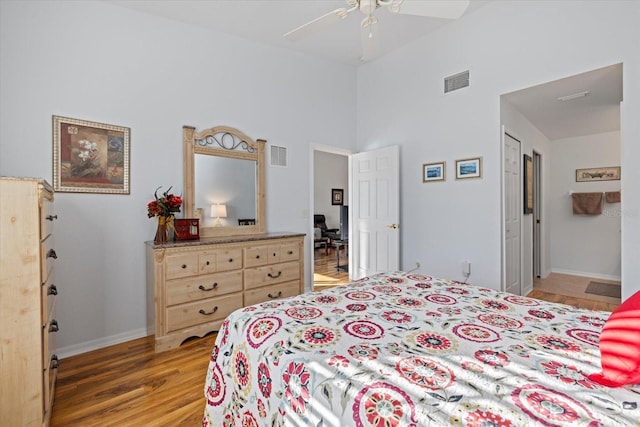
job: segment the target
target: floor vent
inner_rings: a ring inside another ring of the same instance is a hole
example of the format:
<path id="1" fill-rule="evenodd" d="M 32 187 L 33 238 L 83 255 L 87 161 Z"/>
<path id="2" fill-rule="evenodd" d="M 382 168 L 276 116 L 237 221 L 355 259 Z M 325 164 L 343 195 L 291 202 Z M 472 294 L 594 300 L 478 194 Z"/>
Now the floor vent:
<path id="1" fill-rule="evenodd" d="M 271 145 L 270 165 L 272 166 L 287 167 L 287 151 L 286 147 L 282 147 Z"/>
<path id="2" fill-rule="evenodd" d="M 456 74 L 448 77 L 445 77 L 444 82 L 444 93 L 446 93 L 469 86 L 469 72 L 468 70 L 461 73 Z"/>

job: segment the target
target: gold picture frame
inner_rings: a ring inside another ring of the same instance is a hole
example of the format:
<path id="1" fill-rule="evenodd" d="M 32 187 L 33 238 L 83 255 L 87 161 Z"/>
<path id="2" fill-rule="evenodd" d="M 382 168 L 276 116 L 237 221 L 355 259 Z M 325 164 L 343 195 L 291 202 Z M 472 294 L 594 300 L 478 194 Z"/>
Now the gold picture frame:
<path id="1" fill-rule="evenodd" d="M 620 180 L 621 169 L 618 165 L 617 167 L 602 167 L 596 168 L 576 169 L 576 182 L 604 181 L 609 180 Z"/>
<path id="2" fill-rule="evenodd" d="M 445 181 L 446 175 L 446 162 L 442 162 L 428 163 L 423 164 L 423 183 L 429 182 L 440 181 Z"/>
<path id="3" fill-rule="evenodd" d="M 455 161 L 456 167 L 456 179 L 482 178 L 482 157 L 475 157 L 475 158 L 461 159 Z"/>
<path id="4" fill-rule="evenodd" d="M 524 207 L 523 214 L 533 214 L 534 203 L 533 186 L 534 182 L 533 171 L 533 161 L 531 156 L 525 154 L 523 155 L 524 161 L 524 174 L 523 178 L 524 192 Z"/>
<path id="5" fill-rule="evenodd" d="M 129 169 L 130 135 L 130 128 L 64 117 L 53 115 L 53 178 L 54 190 L 59 192 L 120 194 L 130 194 Z"/>

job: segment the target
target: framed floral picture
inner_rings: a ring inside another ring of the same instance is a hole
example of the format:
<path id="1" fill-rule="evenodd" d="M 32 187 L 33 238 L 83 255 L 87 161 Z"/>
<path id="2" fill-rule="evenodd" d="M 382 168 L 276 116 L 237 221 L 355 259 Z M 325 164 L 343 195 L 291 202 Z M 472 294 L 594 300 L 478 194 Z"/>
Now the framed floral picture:
<path id="1" fill-rule="evenodd" d="M 130 128 L 57 116 L 53 116 L 53 178 L 54 190 L 58 192 L 102 193 L 113 194 L 130 194 L 129 172 Z"/>

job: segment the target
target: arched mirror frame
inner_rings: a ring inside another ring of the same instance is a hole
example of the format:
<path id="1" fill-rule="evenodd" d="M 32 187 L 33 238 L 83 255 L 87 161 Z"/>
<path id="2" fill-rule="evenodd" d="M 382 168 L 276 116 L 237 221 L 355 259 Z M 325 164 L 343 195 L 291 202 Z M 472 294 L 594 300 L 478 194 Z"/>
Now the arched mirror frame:
<path id="1" fill-rule="evenodd" d="M 197 132 L 194 126 L 183 126 L 184 161 L 184 210 L 185 218 L 193 218 L 197 217 L 195 210 L 195 189 L 198 184 L 195 180 L 195 154 L 206 155 L 253 161 L 256 163 L 256 186 L 256 218 L 255 225 L 211 227 L 200 227 L 200 237 L 216 237 L 264 233 L 266 224 L 265 209 L 265 148 L 266 140 L 254 140 L 235 128 L 224 126 L 218 126 Z M 222 143 L 223 136 L 225 139 L 232 137 L 233 144 Z"/>

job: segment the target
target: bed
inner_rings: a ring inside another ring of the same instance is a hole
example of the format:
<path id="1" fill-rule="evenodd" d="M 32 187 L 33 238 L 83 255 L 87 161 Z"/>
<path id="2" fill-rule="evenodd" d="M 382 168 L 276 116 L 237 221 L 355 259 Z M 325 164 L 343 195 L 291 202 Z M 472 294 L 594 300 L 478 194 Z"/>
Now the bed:
<path id="1" fill-rule="evenodd" d="M 202 426 L 475 426 L 638 426 L 640 422 L 640 385 L 611 388 L 593 382 L 586 377 L 600 369 L 599 334 L 610 313 L 582 310 L 452 281 L 403 272 L 389 272 L 365 278 L 343 286 L 243 308 L 231 314 L 222 325 L 212 351 L 204 389 L 206 404 Z"/>

